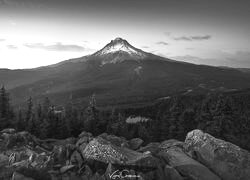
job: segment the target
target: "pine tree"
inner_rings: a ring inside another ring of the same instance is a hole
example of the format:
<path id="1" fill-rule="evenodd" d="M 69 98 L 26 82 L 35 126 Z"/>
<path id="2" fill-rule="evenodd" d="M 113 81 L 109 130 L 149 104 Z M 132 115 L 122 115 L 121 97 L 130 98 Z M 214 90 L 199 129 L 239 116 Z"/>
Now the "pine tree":
<path id="1" fill-rule="evenodd" d="M 36 115 L 37 119 L 41 120 L 39 119 L 41 119 L 43 114 L 41 113 L 43 113 L 42 110 L 42 105 L 40 103 L 37 105 L 36 112 L 37 117 Z"/>
<path id="2" fill-rule="evenodd" d="M 41 123 L 40 128 L 40 132 L 39 133 L 41 138 L 44 139 L 49 137 L 49 132 L 50 124 L 48 120 L 48 118 L 44 118 Z"/>
<path id="3" fill-rule="evenodd" d="M 183 135 L 185 136 L 188 132 L 193 130 L 197 128 L 197 123 L 195 119 L 195 113 L 193 109 L 189 108 L 185 110 L 182 114 L 180 120 L 180 124 L 183 128 Z"/>
<path id="4" fill-rule="evenodd" d="M 169 126 L 169 137 L 171 138 L 175 138 L 179 139 L 180 138 L 183 131 L 183 127 L 180 123 L 180 116 L 182 112 L 183 108 L 183 106 L 179 99 L 178 98 L 174 98 L 174 101 L 172 107 L 170 109 Z"/>
<path id="5" fill-rule="evenodd" d="M 3 129 L 9 127 L 11 124 L 10 108 L 9 99 L 9 95 L 6 91 L 4 86 L 2 86 L 2 88 L 0 90 L 0 129 Z"/>
<path id="6" fill-rule="evenodd" d="M 58 137 L 61 138 L 66 138 L 71 136 L 69 126 L 67 121 L 65 117 L 63 117 L 59 120 L 58 125 Z"/>
<path id="7" fill-rule="evenodd" d="M 38 106 L 37 113 L 38 118 L 40 116 L 39 120 L 40 124 L 39 126 L 40 130 L 39 131 L 40 137 L 44 139 L 45 138 L 49 137 L 50 133 L 50 127 L 51 129 L 50 123 L 50 119 L 49 119 L 51 112 L 51 103 L 48 97 L 46 97 L 43 101 L 42 105 L 40 106 L 42 107 Z"/>
<path id="8" fill-rule="evenodd" d="M 26 113 L 25 122 L 26 130 L 33 134 L 36 134 L 36 124 L 33 111 L 33 105 L 32 98 L 30 97 L 27 102 L 27 109 Z"/>
<path id="9" fill-rule="evenodd" d="M 93 134 L 97 134 L 96 126 L 98 122 L 98 111 L 96 105 L 95 95 L 92 95 L 91 99 L 90 97 L 89 105 L 86 110 L 87 118 L 85 121 L 84 126 L 86 131 L 92 132 Z"/>
<path id="10" fill-rule="evenodd" d="M 106 132 L 109 134 L 114 134 L 114 132 L 112 128 L 112 125 L 115 123 L 116 119 L 117 118 L 115 112 L 116 114 L 116 109 L 114 108 L 112 108 L 111 113 L 110 113 L 106 127 Z"/>
<path id="11" fill-rule="evenodd" d="M 201 107 L 201 109 L 196 121 L 197 121 L 197 125 L 198 129 L 200 129 L 206 132 L 211 133 L 214 122 L 213 112 L 212 103 L 212 98 L 209 96 L 207 96 L 203 101 Z"/>
<path id="12" fill-rule="evenodd" d="M 16 129 L 19 131 L 23 131 L 25 127 L 24 122 L 23 114 L 21 109 L 19 109 L 18 114 L 16 125 Z"/>
<path id="13" fill-rule="evenodd" d="M 48 97 L 47 96 L 44 100 L 42 107 L 43 116 L 47 116 L 48 113 L 51 106 L 51 103 Z"/>
<path id="14" fill-rule="evenodd" d="M 218 131 L 216 135 L 217 135 L 220 137 L 226 138 L 225 137 L 225 135 L 227 135 L 231 134 L 234 128 L 233 121 L 234 121 L 233 110 L 231 106 L 231 101 L 229 97 L 225 97 L 221 96 L 218 99 L 215 113 L 214 117 L 217 130 Z"/>

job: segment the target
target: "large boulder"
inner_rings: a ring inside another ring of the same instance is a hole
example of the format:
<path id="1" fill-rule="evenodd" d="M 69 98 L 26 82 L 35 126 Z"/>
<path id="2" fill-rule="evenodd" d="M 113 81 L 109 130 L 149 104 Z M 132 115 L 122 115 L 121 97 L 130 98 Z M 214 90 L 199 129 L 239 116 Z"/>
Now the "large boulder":
<path id="1" fill-rule="evenodd" d="M 80 150 L 80 152 L 84 150 L 88 143 L 92 140 L 93 140 L 93 138 L 92 134 L 84 131 L 79 135 L 79 138 L 76 143 L 76 147 L 79 152 Z"/>
<path id="2" fill-rule="evenodd" d="M 161 151 L 158 155 L 160 157 L 168 164 L 176 169 L 179 173 L 185 177 L 186 177 L 191 180 L 220 180 L 220 178 L 212 172 L 206 167 L 200 163 L 194 160 L 190 157 L 184 152 L 183 152 L 182 148 L 175 146 L 171 146 L 173 147 L 170 147 Z"/>
<path id="3" fill-rule="evenodd" d="M 143 143 L 144 141 L 142 139 L 138 138 L 134 138 L 130 140 L 129 143 L 129 147 L 134 150 L 137 150 L 139 147 L 140 149 L 140 147 Z"/>
<path id="4" fill-rule="evenodd" d="M 19 168 L 17 168 L 15 172 L 16 172 L 24 176 L 24 177 L 36 179 L 34 180 L 51 180 L 51 177 L 47 170 L 48 169 L 40 169 L 32 168 L 28 166 L 23 166 Z"/>
<path id="5" fill-rule="evenodd" d="M 165 176 L 167 180 L 183 180 L 183 177 L 179 174 L 177 170 L 171 166 L 167 165 L 166 165 L 164 169 Z"/>
<path id="6" fill-rule="evenodd" d="M 93 135 L 91 133 L 84 131 L 80 133 L 78 137 L 80 138 L 85 137 L 93 137 Z"/>
<path id="7" fill-rule="evenodd" d="M 93 174 L 93 173 L 89 166 L 88 165 L 84 165 L 81 169 L 81 173 L 80 171 L 82 177 L 85 177 L 90 178 Z"/>
<path id="8" fill-rule="evenodd" d="M 76 146 L 79 147 L 83 144 L 87 144 L 94 138 L 90 138 L 85 136 L 86 137 L 83 137 L 77 140 L 79 141 L 76 142 Z"/>
<path id="9" fill-rule="evenodd" d="M 93 138 L 88 136 L 82 136 L 81 139 L 80 137 L 76 143 L 76 147 L 79 151 L 83 151 L 85 149 L 87 145 Z"/>
<path id="10" fill-rule="evenodd" d="M 81 155 L 78 151 L 74 151 L 71 155 L 70 159 L 70 163 L 72 164 L 79 165 L 77 166 L 81 167 L 83 163 L 83 159 Z"/>
<path id="11" fill-rule="evenodd" d="M 161 143 L 158 147 L 162 150 L 163 149 L 167 149 L 171 147 L 181 147 L 179 148 L 184 149 L 185 145 L 185 143 L 174 139 L 168 139 L 170 140 L 166 140 L 162 142 Z"/>
<path id="12" fill-rule="evenodd" d="M 106 133 L 104 133 L 98 136 L 110 142 L 114 145 L 121 147 L 129 147 L 128 142 L 124 137 L 120 137 L 113 135 L 109 135 Z"/>
<path id="13" fill-rule="evenodd" d="M 63 145 L 67 145 L 71 144 L 72 145 L 76 143 L 77 139 L 73 137 L 71 137 L 64 139 L 60 140 L 56 139 L 48 139 L 43 141 L 48 141 L 46 142 L 50 141 L 49 145 L 50 144 L 54 145 L 53 146 L 57 145 L 58 146 Z"/>
<path id="14" fill-rule="evenodd" d="M 17 172 L 14 172 L 12 176 L 11 180 L 34 180 L 34 179 L 29 177 L 25 177 L 25 176 Z"/>
<path id="15" fill-rule="evenodd" d="M 159 145 L 160 147 L 160 143 L 158 142 L 153 142 L 146 145 L 147 146 L 142 147 L 137 150 L 139 152 L 144 152 L 142 153 L 149 152 L 154 155 L 158 153 L 160 150 Z"/>
<path id="16" fill-rule="evenodd" d="M 115 164 L 133 166 L 147 167 L 151 168 L 152 167 L 157 167 L 159 163 L 158 163 L 157 159 L 148 154 L 142 153 L 137 152 L 124 147 L 124 148 L 119 147 L 104 139 L 100 137 L 93 139 L 82 152 L 82 156 L 87 159 L 90 159 L 102 162 L 107 164 L 112 163 L 110 164 Z"/>
<path id="17" fill-rule="evenodd" d="M 228 180 L 250 180 L 250 153 L 231 143 L 215 138 L 212 136 L 199 130 L 194 130 L 189 132 L 187 136 L 185 141 L 187 148 L 193 155 L 193 157 L 211 169 L 223 179 Z"/>

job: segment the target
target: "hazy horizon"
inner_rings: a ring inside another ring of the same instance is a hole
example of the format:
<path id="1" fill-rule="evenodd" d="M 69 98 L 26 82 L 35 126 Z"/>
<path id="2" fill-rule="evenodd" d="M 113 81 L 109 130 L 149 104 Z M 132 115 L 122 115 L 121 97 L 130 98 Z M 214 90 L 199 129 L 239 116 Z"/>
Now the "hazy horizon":
<path id="1" fill-rule="evenodd" d="M 93 53 L 100 49 L 116 37 L 121 37 L 127 40 L 130 44 L 147 52 L 174 59 L 199 64 L 204 64 L 216 66 L 245 67 L 250 69 L 250 44 L 249 40 L 250 34 L 250 21 L 249 23 L 250 11 L 249 2 L 245 0 L 236 1 L 230 0 L 214 0 L 210 1 L 188 0 L 184 2 L 180 0 L 160 0 L 156 2 L 148 0 L 127 1 L 115 0 L 105 0 L 101 1 L 93 0 L 25 0 L 21 1 L 15 0 L 0 0 L 0 68 L 18 69 L 39 67 L 57 63 L 69 59 L 79 57 Z"/>

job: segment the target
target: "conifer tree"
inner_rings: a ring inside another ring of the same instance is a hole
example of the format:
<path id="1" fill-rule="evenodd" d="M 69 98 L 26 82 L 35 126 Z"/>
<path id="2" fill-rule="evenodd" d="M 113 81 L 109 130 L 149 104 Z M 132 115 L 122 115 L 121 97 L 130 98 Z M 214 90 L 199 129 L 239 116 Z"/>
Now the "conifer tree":
<path id="1" fill-rule="evenodd" d="M 24 123 L 24 119 L 23 114 L 21 109 L 19 109 L 17 119 L 16 125 L 16 129 L 19 131 L 23 131 L 25 126 Z"/>
<path id="2" fill-rule="evenodd" d="M 27 108 L 25 120 L 25 124 L 26 130 L 30 132 L 31 133 L 36 135 L 37 134 L 36 129 L 36 124 L 34 115 L 33 110 L 33 102 L 31 97 L 30 97 L 27 102 Z"/>
<path id="3" fill-rule="evenodd" d="M 4 86 L 2 86 L 2 88 L 0 90 L 0 129 L 3 129 L 9 127 L 11 124 L 11 118 L 10 120 L 11 116 L 9 100 L 9 95 L 6 91 Z"/>
<path id="4" fill-rule="evenodd" d="M 48 97 L 46 97 L 43 101 L 42 105 L 41 106 L 40 108 L 38 105 L 37 114 L 38 117 L 41 116 L 39 122 L 41 123 L 39 123 L 40 125 L 39 126 L 40 130 L 39 131 L 40 137 L 44 139 L 45 138 L 49 137 L 50 133 L 50 131 L 49 133 L 51 127 L 50 124 L 50 119 L 49 119 L 51 111 L 51 103 Z M 41 115 L 40 113 L 41 111 Z"/>
<path id="5" fill-rule="evenodd" d="M 182 112 L 182 110 L 183 108 L 181 103 L 179 99 L 178 98 L 174 98 L 174 101 L 172 107 L 170 109 L 169 127 L 169 135 L 170 137 L 168 138 L 176 138 L 178 139 L 180 135 L 183 130 L 183 128 L 181 124 L 180 123 L 180 116 Z"/>
<path id="6" fill-rule="evenodd" d="M 92 132 L 90 133 L 96 134 L 97 130 L 96 132 L 96 126 L 98 122 L 98 111 L 96 106 L 96 102 L 95 95 L 92 95 L 89 102 L 89 106 L 87 107 L 86 112 L 87 117 L 85 121 L 84 126 L 86 130 L 87 131 Z"/>

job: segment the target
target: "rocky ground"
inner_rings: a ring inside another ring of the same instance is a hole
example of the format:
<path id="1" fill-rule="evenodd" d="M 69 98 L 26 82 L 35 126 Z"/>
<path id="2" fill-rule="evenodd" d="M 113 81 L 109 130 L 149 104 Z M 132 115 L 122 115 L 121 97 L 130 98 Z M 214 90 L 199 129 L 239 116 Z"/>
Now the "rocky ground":
<path id="1" fill-rule="evenodd" d="M 13 129 L 6 129 L 0 132 L 0 180 L 10 179 L 15 180 L 93 180 L 117 179 L 170 180 L 250 180 L 250 153 L 233 144 L 216 138 L 199 130 L 194 130 L 188 133 L 185 142 L 181 142 L 173 139 L 160 142 L 154 142 L 146 144 L 139 138 L 128 140 L 124 138 L 106 134 L 102 134 L 94 138 L 91 133 L 86 132 L 82 132 L 78 138 L 70 138 L 63 140 L 57 140 L 53 139 L 41 140 L 26 132 L 17 132 Z"/>

